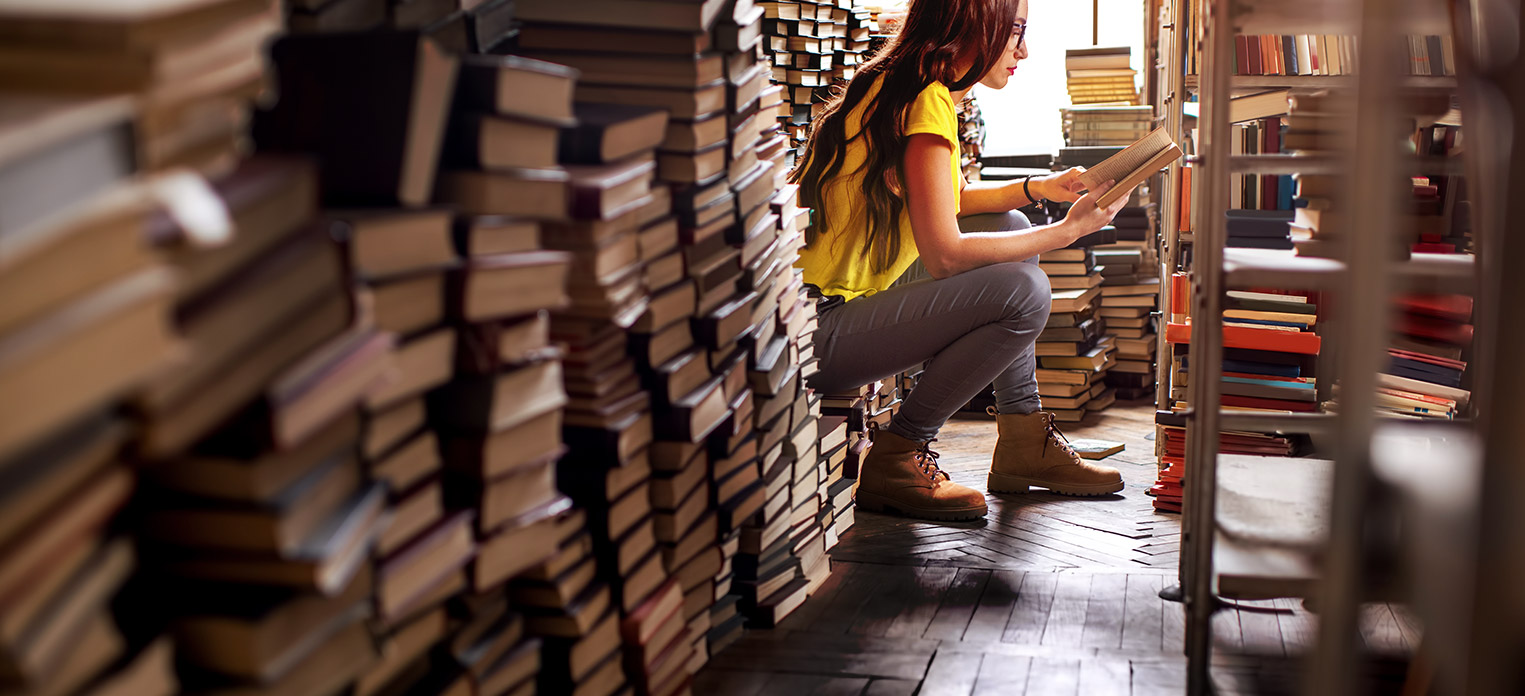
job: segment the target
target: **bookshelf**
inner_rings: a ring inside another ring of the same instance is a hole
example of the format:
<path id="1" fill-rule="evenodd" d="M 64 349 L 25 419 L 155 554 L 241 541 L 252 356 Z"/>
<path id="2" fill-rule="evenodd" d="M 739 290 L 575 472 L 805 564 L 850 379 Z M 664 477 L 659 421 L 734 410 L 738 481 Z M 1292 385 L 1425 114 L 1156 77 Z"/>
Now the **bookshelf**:
<path id="1" fill-rule="evenodd" d="M 1339 258 L 1313 258 L 1282 250 L 1227 248 L 1231 180 L 1241 175 L 1324 175 L 1348 181 L 1340 200 L 1361 217 L 1348 231 L 1349 249 L 1382 249 L 1407 222 L 1397 190 L 1388 184 L 1393 174 L 1479 178 L 1477 158 L 1469 149 L 1462 157 L 1415 156 L 1390 146 L 1404 135 L 1391 117 L 1403 93 L 1459 93 L 1468 110 L 1468 77 L 1409 76 L 1370 70 L 1341 76 L 1233 76 L 1235 35 L 1339 34 L 1356 36 L 1360 65 L 1398 65 L 1402 35 L 1452 34 L 1442 3 L 1337 3 L 1199 0 L 1165 5 L 1159 30 L 1163 81 L 1154 101 L 1173 137 L 1185 143 L 1184 106 L 1193 94 L 1201 96 L 1200 124 L 1187 161 L 1192 165 L 1192 200 L 1182 203 L 1180 167 L 1169 170 L 1163 201 L 1165 275 L 1180 270 L 1191 273 L 1189 395 L 1186 422 L 1184 523 L 1180 587 L 1166 590 L 1187 603 L 1188 694 L 1211 693 L 1212 620 L 1222 598 L 1315 597 L 1320 605 L 1319 642 L 1304 676 L 1307 693 L 1353 693 L 1360 666 L 1357 624 L 1361 601 L 1392 599 L 1424 604 L 1423 594 L 1397 591 L 1394 573 L 1370 571 L 1379 553 L 1362 531 L 1397 498 L 1405 502 L 1415 529 L 1429 510 L 1459 530 L 1459 486 L 1440 484 L 1441 492 L 1403 481 L 1412 470 L 1455 459 L 1461 478 L 1469 478 L 1474 423 L 1441 425 L 1377 417 L 1378 374 L 1386 365 L 1391 319 L 1386 312 L 1343 312 L 1333 321 L 1317 318 L 1325 349 L 1316 359 L 1319 404 L 1337 378 L 1340 392 L 1337 412 L 1260 412 L 1217 408 L 1224 393 L 1225 291 L 1267 288 L 1316 292 L 1338 307 L 1385 307 L 1400 293 L 1458 293 L 1483 298 L 1502 267 L 1465 254 L 1414 253 L 1400 262 L 1380 253 L 1355 253 Z M 1325 154 L 1235 154 L 1228 102 L 1233 95 L 1259 89 L 1290 89 L 1299 94 L 1334 88 L 1355 90 L 1355 135 L 1344 149 Z M 1228 454 L 1218 435 L 1226 431 L 1313 435 L 1318 458 Z M 1389 551 L 1413 557 L 1425 549 L 1444 557 L 1434 534 L 1409 532 Z M 1503 355 L 1481 318 L 1471 370 L 1496 366 L 1488 355 Z M 1158 405 L 1171 408 L 1172 348 L 1162 336 Z M 1408 456 L 1400 447 L 1380 447 L 1384 440 L 1423 443 L 1429 457 Z M 1174 284 L 1169 284 L 1160 306 L 1179 306 Z M 1474 394 L 1474 411 L 1486 417 L 1492 404 Z M 1189 215 L 1191 238 L 1178 233 L 1176 221 Z M 1474 207 L 1487 203 L 1486 192 L 1470 190 Z M 1424 659 L 1436 657 L 1432 642 L 1426 635 Z M 1478 142 L 1471 114 L 1467 142 Z M 1200 78 L 1180 68 L 1199 63 Z M 1431 470 L 1414 480 L 1436 483 Z M 1410 568 L 1413 578 L 1436 572 Z M 1449 212 L 1456 199 L 1447 195 L 1443 210 Z M 1190 45 L 1200 35 L 1200 55 Z M 1461 56 L 1465 38 L 1456 36 Z"/>

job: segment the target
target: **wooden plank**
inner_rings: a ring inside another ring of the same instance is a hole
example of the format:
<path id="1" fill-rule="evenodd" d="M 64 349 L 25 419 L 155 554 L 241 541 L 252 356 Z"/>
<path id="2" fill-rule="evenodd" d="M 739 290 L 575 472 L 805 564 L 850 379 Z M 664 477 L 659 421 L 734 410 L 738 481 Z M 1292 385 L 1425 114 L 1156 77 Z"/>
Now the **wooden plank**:
<path id="1" fill-rule="evenodd" d="M 1089 591 L 1093 576 L 1086 574 L 1060 574 L 1055 587 L 1054 599 L 1049 614 L 1041 643 L 1045 645 L 1070 646 L 1080 646 L 1083 636 Z"/>
<path id="2" fill-rule="evenodd" d="M 1241 654 L 1243 650 L 1243 638 L 1240 627 L 1238 611 L 1231 607 L 1225 607 L 1214 613 L 1211 620 L 1212 642 L 1214 646 L 1231 654 Z"/>
<path id="3" fill-rule="evenodd" d="M 926 569 L 918 567 L 885 566 L 875 574 L 876 582 L 871 590 L 872 599 L 861 608 L 849 632 L 855 635 L 883 637 L 902 614 L 915 606 L 926 602 L 927 598 L 920 588 L 919 579 Z"/>
<path id="4" fill-rule="evenodd" d="M 881 567 L 864 565 L 860 567 L 845 579 L 835 595 L 829 599 L 827 605 L 806 625 L 806 630 L 825 633 L 845 634 L 852 625 L 859 611 L 871 598 L 877 582 L 876 574 L 883 571 Z M 805 604 L 811 604 L 808 599 Z"/>
<path id="5" fill-rule="evenodd" d="M 1027 696 L 1076 696 L 1079 692 L 1079 684 L 1080 660 L 1045 658 L 1032 659 L 1029 675 L 1027 691 Z"/>
<path id="6" fill-rule="evenodd" d="M 987 654 L 980 666 L 972 696 L 1022 696 L 1026 691 L 1031 662 L 1031 658 Z"/>
<path id="7" fill-rule="evenodd" d="M 840 562 L 833 558 L 831 574 L 818 590 L 798 609 L 786 618 L 778 627 L 782 630 L 805 630 L 812 626 L 830 604 L 840 593 L 850 577 L 858 572 L 862 564 L 844 562 Z"/>
<path id="8" fill-rule="evenodd" d="M 1087 605 L 1082 641 L 1082 645 L 1089 647 L 1117 649 L 1121 648 L 1128 575 L 1093 575 Z"/>
<path id="9" fill-rule="evenodd" d="M 1150 695 L 1175 696 L 1185 693 L 1187 684 L 1185 659 L 1175 659 L 1168 661 L 1133 661 L 1130 666 L 1132 674 L 1131 685 L 1134 696 Z"/>
<path id="10" fill-rule="evenodd" d="M 978 652 L 953 652 L 940 649 L 933 659 L 917 696 L 969 696 L 973 691 L 982 660 L 984 656 Z"/>
<path id="11" fill-rule="evenodd" d="M 868 685 L 869 679 L 815 674 L 775 673 L 758 696 L 798 696 L 802 694 L 810 694 L 814 696 L 859 696 Z"/>
<path id="12" fill-rule="evenodd" d="M 936 648 L 936 642 L 916 639 L 889 639 L 855 636 L 840 636 L 812 633 L 785 633 L 756 631 L 749 633 L 734 645 L 711 660 L 712 668 L 767 672 L 786 672 L 838 676 L 921 680 Z"/>
<path id="13" fill-rule="evenodd" d="M 1380 654 L 1405 654 L 1411 651 L 1399 628 L 1396 619 L 1387 603 L 1370 603 L 1360 606 L 1360 632 L 1368 650 Z"/>
<path id="14" fill-rule="evenodd" d="M 1040 644 L 1052 605 L 1058 576 L 1054 573 L 1029 573 L 1024 577 L 1017 600 L 1001 638 L 1002 642 L 1025 644 Z"/>
<path id="15" fill-rule="evenodd" d="M 1113 659 L 1102 658 L 1081 661 L 1079 673 L 1078 693 L 1087 696 L 1131 696 L 1131 671 L 1129 662 L 1124 659 Z"/>
<path id="16" fill-rule="evenodd" d="M 1418 650 L 1421 644 L 1423 635 L 1422 625 L 1417 615 L 1405 605 L 1399 604 L 1389 604 L 1390 608 L 1394 615 L 1399 629 L 1408 645 L 1414 650 Z"/>
<path id="17" fill-rule="evenodd" d="M 1162 603 L 1162 615 L 1163 619 L 1161 636 L 1162 642 L 1162 649 L 1168 654 L 1180 654 L 1184 649 L 1185 617 L 1185 608 L 1183 603 L 1166 601 Z M 1174 584 L 1175 580 L 1167 577 L 1166 584 Z"/>
<path id="18" fill-rule="evenodd" d="M 920 681 L 885 679 L 876 679 L 871 681 L 862 696 L 914 696 Z"/>
<path id="19" fill-rule="evenodd" d="M 991 574 L 974 613 L 963 637 L 966 642 L 986 641 L 993 642 L 1000 640 L 1018 596 L 1018 588 L 1022 585 L 1024 573 L 1019 571 L 998 571 Z"/>
<path id="20" fill-rule="evenodd" d="M 1267 655 L 1281 657 L 1286 655 L 1283 638 L 1279 624 L 1280 610 L 1275 607 L 1273 601 L 1239 601 L 1238 613 L 1244 654 Z"/>
<path id="21" fill-rule="evenodd" d="M 942 598 L 951 588 L 958 574 L 958 569 L 949 567 L 929 568 L 922 569 L 917 579 L 916 588 L 918 601 L 913 601 L 899 613 L 884 634 L 889 637 L 922 637 L 940 608 Z"/>
<path id="22" fill-rule="evenodd" d="M 1283 613 L 1278 615 L 1278 623 L 1282 633 L 1284 646 L 1288 654 L 1293 655 L 1305 654 L 1316 645 L 1316 628 L 1312 615 L 1303 608 L 1300 600 L 1293 598 L 1279 598 L 1272 601 L 1277 607 L 1283 609 Z"/>
<path id="23" fill-rule="evenodd" d="M 921 635 L 924 639 L 961 640 L 972 618 L 991 575 L 990 571 L 959 568 L 956 572 L 955 579 L 943 594 L 936 612 Z"/>
<path id="24" fill-rule="evenodd" d="M 695 678 L 693 685 L 695 693 L 729 694 L 735 696 L 757 696 L 765 686 L 772 675 L 762 671 L 737 671 L 705 667 Z"/>
<path id="25" fill-rule="evenodd" d="M 1121 645 L 1122 649 L 1153 650 L 1163 650 L 1163 600 L 1157 596 L 1165 581 L 1162 576 L 1131 574 L 1126 577 L 1126 594 Z"/>

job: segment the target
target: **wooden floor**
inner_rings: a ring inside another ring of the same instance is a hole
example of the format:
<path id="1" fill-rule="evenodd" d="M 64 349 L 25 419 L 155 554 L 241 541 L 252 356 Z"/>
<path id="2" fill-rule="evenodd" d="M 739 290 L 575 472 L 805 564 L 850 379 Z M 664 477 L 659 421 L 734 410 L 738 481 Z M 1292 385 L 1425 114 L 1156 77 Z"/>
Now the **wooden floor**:
<path id="1" fill-rule="evenodd" d="M 1122 404 L 1064 429 L 1068 436 L 1123 441 L 1127 449 L 1104 462 L 1121 470 L 1127 488 L 1119 495 L 1084 500 L 1041 493 L 989 496 L 990 514 L 977 523 L 930 523 L 859 512 L 854 528 L 833 551 L 833 576 L 818 594 L 774 631 L 755 630 L 711 661 L 696 679 L 694 693 L 747 696 L 1003 694 L 1153 695 L 1185 693 L 1182 606 L 1158 599 L 1160 587 L 1175 583 L 1179 537 L 1179 516 L 1155 513 L 1145 492 L 1154 479 L 1152 403 Z M 1293 600 L 1242 603 L 1216 614 L 1214 679 L 1220 693 L 1291 693 L 1297 688 L 1289 660 L 1312 643 L 1313 617 Z M 983 490 L 996 433 L 993 421 L 950 422 L 934 447 L 954 481 Z M 1417 639 L 1417 627 L 1402 613 L 1374 604 L 1365 623 L 1368 645 L 1386 652 L 1405 653 Z"/>

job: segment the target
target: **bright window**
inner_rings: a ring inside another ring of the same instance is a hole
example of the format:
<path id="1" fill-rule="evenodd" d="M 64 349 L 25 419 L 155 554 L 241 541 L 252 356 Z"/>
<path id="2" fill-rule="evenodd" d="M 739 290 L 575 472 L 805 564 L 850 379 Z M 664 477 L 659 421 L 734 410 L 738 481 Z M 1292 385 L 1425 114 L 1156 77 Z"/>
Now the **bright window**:
<path id="1" fill-rule="evenodd" d="M 1062 145 L 1059 110 L 1069 105 L 1065 82 L 1064 61 L 1065 50 L 1092 47 L 1092 4 L 1083 0 L 1030 0 L 1028 44 L 1029 57 L 1021 63 L 1008 86 L 998 91 L 976 86 L 975 91 L 988 129 L 983 152 L 987 155 L 1012 155 L 1057 152 Z M 1142 39 L 1144 2 L 1140 0 L 1100 0 L 1099 46 L 1131 46 L 1133 67 L 1141 72 L 1138 83 L 1142 84 L 1143 56 Z"/>

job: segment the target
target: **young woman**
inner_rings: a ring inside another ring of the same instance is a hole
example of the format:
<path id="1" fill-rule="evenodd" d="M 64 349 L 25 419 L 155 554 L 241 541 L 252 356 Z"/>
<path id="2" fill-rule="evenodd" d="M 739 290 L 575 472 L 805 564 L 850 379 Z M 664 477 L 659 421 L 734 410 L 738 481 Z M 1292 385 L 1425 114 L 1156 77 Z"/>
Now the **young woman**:
<path id="1" fill-rule="evenodd" d="M 816 122 L 804 157 L 791 177 L 801 185 L 801 202 L 814 208 L 816 239 L 801 255 L 805 281 L 818 300 L 820 319 L 814 342 L 821 365 L 810 386 L 825 392 L 848 390 L 929 361 L 917 384 L 888 428 L 878 432 L 860 473 L 857 502 L 861 509 L 943 520 L 978 519 L 987 513 L 984 494 L 947 479 L 929 446 L 946 419 L 988 385 L 995 384 L 998 439 L 987 484 L 990 492 L 1025 492 L 1030 485 L 1077 496 L 1121 491 L 1119 472 L 1082 461 L 1054 428 L 1052 414 L 1042 412 L 1035 379 L 1034 343 L 1049 314 L 1050 285 L 1035 261 L 1038 254 L 1066 246 L 1108 224 L 1124 202 L 1102 210 L 1093 202 L 1107 188 L 1082 194 L 1078 170 L 1012 182 L 964 184 L 961 174 L 955 106 L 975 83 L 1003 89 L 1026 55 L 1027 0 L 913 0 L 900 32 L 827 107 Z M 1066 220 L 1034 228 L 1013 209 L 1044 199 L 1075 202 Z M 919 258 L 931 279 L 892 285 Z"/>

